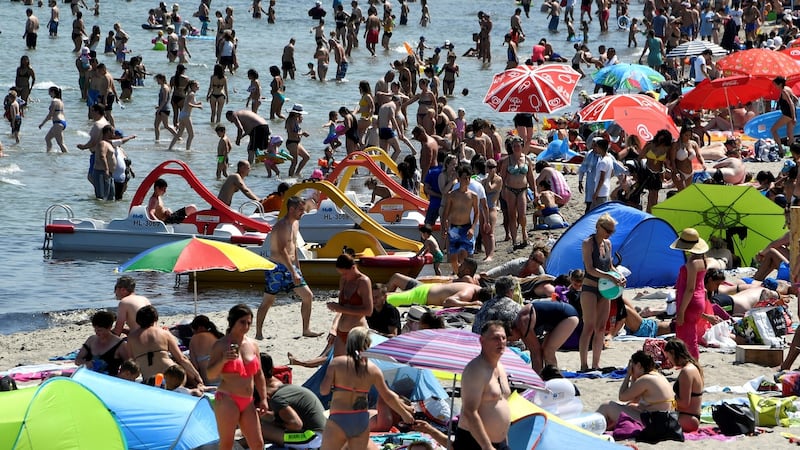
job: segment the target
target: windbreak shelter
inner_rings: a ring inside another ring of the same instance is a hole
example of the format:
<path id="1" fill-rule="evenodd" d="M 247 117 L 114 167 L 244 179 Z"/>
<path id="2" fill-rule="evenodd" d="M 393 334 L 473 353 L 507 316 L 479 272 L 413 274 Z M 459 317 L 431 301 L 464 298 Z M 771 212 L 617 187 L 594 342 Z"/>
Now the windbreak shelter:
<path id="1" fill-rule="evenodd" d="M 593 209 L 570 226 L 554 245 L 546 262 L 546 273 L 554 275 L 565 274 L 574 269 L 584 269 L 581 247 L 584 240 L 595 232 L 597 219 L 607 212 L 618 222 L 615 233 L 611 235 L 612 252 L 619 255 L 622 264 L 632 272 L 627 278 L 627 288 L 670 286 L 675 284 L 680 267 L 686 262 L 682 252 L 672 250 L 668 247 L 677 237 L 675 230 L 666 221 L 640 210 L 630 207 L 618 202 L 610 202 Z M 618 259 L 614 258 L 615 264 L 619 264 Z"/>
<path id="2" fill-rule="evenodd" d="M 0 392 L 0 427 L 0 449 L 28 450 L 67 449 L 93 449 L 122 450 L 127 449 L 126 440 L 117 422 L 102 400 L 89 389 L 69 378 L 56 377 L 49 380 L 41 385 L 7 392 Z"/>
<path id="3" fill-rule="evenodd" d="M 85 368 L 81 368 L 73 374 L 72 379 L 94 392 L 108 407 L 115 417 L 127 440 L 128 448 L 153 450 L 164 449 L 187 450 L 219 441 L 215 416 L 209 400 L 204 397 L 195 397 L 124 380 L 93 372 Z"/>

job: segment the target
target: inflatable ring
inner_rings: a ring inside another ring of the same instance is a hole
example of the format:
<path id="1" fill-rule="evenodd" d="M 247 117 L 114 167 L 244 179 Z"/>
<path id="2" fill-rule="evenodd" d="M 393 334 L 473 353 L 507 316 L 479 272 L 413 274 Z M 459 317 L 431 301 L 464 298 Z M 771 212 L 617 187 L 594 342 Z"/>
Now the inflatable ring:
<path id="1" fill-rule="evenodd" d="M 629 17 L 625 16 L 620 16 L 618 19 L 618 27 L 621 29 L 628 29 L 630 25 L 630 21 Z"/>
<path id="2" fill-rule="evenodd" d="M 161 51 L 165 51 L 166 49 L 166 45 L 162 42 L 156 42 L 153 47 L 152 50 Z"/>

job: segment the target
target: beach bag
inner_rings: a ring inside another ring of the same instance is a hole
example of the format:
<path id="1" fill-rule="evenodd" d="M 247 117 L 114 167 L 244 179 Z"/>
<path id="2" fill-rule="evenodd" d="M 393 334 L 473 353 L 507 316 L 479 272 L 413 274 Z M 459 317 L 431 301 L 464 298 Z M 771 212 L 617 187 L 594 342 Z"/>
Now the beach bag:
<path id="1" fill-rule="evenodd" d="M 756 426 L 780 426 L 787 427 L 791 424 L 788 413 L 797 411 L 793 402 L 798 398 L 794 396 L 788 397 L 763 397 L 752 392 L 747 395 L 750 402 L 750 408 L 754 414 Z"/>
<path id="2" fill-rule="evenodd" d="M 670 440 L 683 442 L 685 439 L 682 429 L 678 421 L 679 412 L 675 411 L 643 411 L 640 415 L 644 429 L 636 436 L 636 441 L 653 444 L 664 441 Z"/>
<path id="3" fill-rule="evenodd" d="M 17 390 L 18 388 L 15 380 L 9 376 L 3 376 L 0 380 L 0 392 L 7 391 Z"/>
<path id="4" fill-rule="evenodd" d="M 787 327 L 785 319 L 782 312 L 777 308 L 761 308 L 750 310 L 743 319 L 734 325 L 734 332 L 739 336 L 743 338 L 750 344 L 756 344 L 769 345 L 773 347 L 783 347 L 783 339 L 780 337 L 787 333 Z"/>
<path id="5" fill-rule="evenodd" d="M 734 436 L 743 434 L 747 435 L 752 434 L 755 430 L 755 420 L 754 415 L 750 408 L 746 405 L 722 402 L 721 404 L 712 406 L 712 417 L 719 428 L 721 433 L 727 436 Z"/>
<path id="6" fill-rule="evenodd" d="M 669 369 L 673 367 L 672 363 L 668 359 L 664 351 L 664 346 L 666 345 L 666 341 L 662 339 L 647 338 L 643 345 L 643 351 L 653 357 L 656 364 L 660 369 Z"/>
<path id="7" fill-rule="evenodd" d="M 292 384 L 292 371 L 293 369 L 289 366 L 273 366 L 273 376 L 285 384 Z"/>
<path id="8" fill-rule="evenodd" d="M 786 397 L 794 395 L 800 395 L 800 372 L 796 371 L 790 371 L 783 374 L 780 378 L 781 383 L 782 387 L 782 396 Z"/>

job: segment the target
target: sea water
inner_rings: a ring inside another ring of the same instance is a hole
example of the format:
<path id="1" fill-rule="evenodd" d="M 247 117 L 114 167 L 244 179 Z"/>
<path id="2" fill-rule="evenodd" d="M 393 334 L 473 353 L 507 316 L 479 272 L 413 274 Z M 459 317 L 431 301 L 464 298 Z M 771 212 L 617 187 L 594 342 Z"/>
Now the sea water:
<path id="1" fill-rule="evenodd" d="M 212 192 L 217 192 L 222 182 L 215 180 L 215 153 L 217 138 L 209 122 L 209 110 L 204 98 L 214 61 L 213 40 L 191 40 L 187 75 L 201 83 L 197 97 L 205 107 L 194 111 L 195 138 L 191 151 L 186 152 L 182 141 L 170 152 L 166 141 L 154 143 L 153 119 L 158 89 L 150 76 L 143 87 L 134 89 L 132 102 L 114 106 L 117 128 L 138 138 L 124 145 L 137 177 L 131 181 L 123 202 L 97 202 L 86 178 L 89 153 L 77 149 L 75 145 L 86 142 L 91 124 L 86 117 L 86 106 L 80 100 L 70 32 L 73 18 L 67 4 L 59 2 L 61 21 L 58 38 L 49 39 L 46 25 L 50 9 L 31 6 L 41 23 L 36 51 L 26 51 L 23 35 L 26 7 L 20 2 L 4 2 L 0 8 L 0 89 L 14 85 L 15 70 L 22 55 L 28 55 L 37 78 L 22 126 L 20 143 L 14 146 L 6 120 L 0 123 L 0 138 L 7 156 L 0 161 L 0 334 L 86 320 L 91 310 L 116 306 L 112 288 L 118 275 L 113 270 L 131 255 L 73 255 L 57 258 L 46 257 L 42 251 L 45 210 L 54 203 L 68 204 L 77 216 L 108 220 L 126 216 L 132 194 L 152 168 L 166 159 L 183 159 Z M 418 26 L 420 3 L 410 2 L 409 26 L 396 26 L 390 51 L 379 50 L 373 59 L 365 49 L 363 37 L 351 56 L 347 82 L 322 84 L 303 78 L 307 63 L 312 61 L 314 41 L 309 29 L 316 24 L 306 15 L 313 2 L 278 0 L 276 25 L 249 17 L 250 0 L 213 0 L 211 11 L 233 6 L 238 39 L 239 72 L 229 78 L 230 102 L 225 109 L 243 109 L 246 102 L 247 68 L 259 71 L 263 92 L 269 94 L 269 65 L 280 65 L 281 52 L 291 36 L 296 38 L 297 79 L 287 81 L 286 109 L 299 102 L 310 113 L 304 117 L 303 128 L 312 135 L 302 141 L 313 157 L 303 173 L 307 177 L 322 154 L 328 111 L 344 106 L 354 110 L 359 100 L 358 81 L 365 79 L 372 85 L 389 69 L 390 61 L 405 57 L 404 40 L 415 47 L 421 35 L 432 48 L 450 40 L 459 56 L 473 45 L 471 34 L 478 31 L 477 12 L 481 10 L 492 15 L 492 65 L 483 65 L 474 58 L 458 57 L 461 73 L 450 105 L 467 110 L 467 119 L 484 116 L 503 128 L 510 127 L 512 115 L 495 113 L 481 102 L 494 74 L 504 69 L 506 58 L 502 42 L 515 6 L 513 1 L 437 0 L 429 3 L 433 21 L 426 29 Z M 167 62 L 164 52 L 151 50 L 155 32 L 140 29 L 149 9 L 157 6 L 158 1 L 101 0 L 99 17 L 83 9 L 87 32 L 95 25 L 101 26 L 101 43 L 116 21 L 130 34 L 129 56 L 142 55 L 149 73 L 173 76 L 176 64 Z M 163 314 L 192 312 L 192 296 L 185 281 L 176 288 L 173 274 L 134 273 L 138 292 L 149 297 Z M 70 153 L 45 153 L 44 136 L 51 124 L 38 129 L 49 108 L 48 88 L 55 84 L 62 88 L 68 125 L 64 137 Z M 535 9 L 523 24 L 528 39 L 519 46 L 522 61 L 542 36 L 560 53 L 570 60 L 574 52 L 562 22 L 560 34 L 549 34 L 544 14 Z M 248 289 L 200 288 L 199 312 L 223 310 L 240 301 L 255 305 L 260 301 L 259 286 Z M 627 32 L 615 30 L 600 36 L 596 19 L 591 25 L 590 46 L 596 55 L 597 44 L 615 46 L 624 61 L 642 50 L 626 50 Z M 173 176 L 165 202 L 172 209 L 191 203 L 207 206 Z M 281 180 L 267 177 L 263 167 L 256 166 L 245 182 L 258 196 L 267 196 Z M 198 26 L 192 15 L 200 0 L 180 3 L 180 16 Z M 112 55 L 98 55 L 115 78 L 122 72 Z M 234 147 L 231 157 L 234 173 L 236 161 L 246 157 L 245 147 Z M 286 136 L 282 121 L 269 122 L 274 133 Z M 592 81 L 587 77 L 580 82 L 576 91 L 593 89 Z M 327 32 L 334 28 L 329 0 L 322 5 L 328 10 Z M 237 193 L 233 205 L 236 209 L 246 199 Z M 259 113 L 267 114 L 270 100 L 265 100 Z M 235 137 L 235 128 L 223 119 L 229 134 Z M 399 5 L 395 3 L 393 12 L 399 17 Z M 408 109 L 412 120 L 417 106 Z M 470 90 L 467 96 L 460 95 L 463 88 Z M 359 2 L 366 13 L 366 1 Z M 330 74 L 336 71 L 332 60 Z M 576 105 L 564 111 L 575 112 Z"/>

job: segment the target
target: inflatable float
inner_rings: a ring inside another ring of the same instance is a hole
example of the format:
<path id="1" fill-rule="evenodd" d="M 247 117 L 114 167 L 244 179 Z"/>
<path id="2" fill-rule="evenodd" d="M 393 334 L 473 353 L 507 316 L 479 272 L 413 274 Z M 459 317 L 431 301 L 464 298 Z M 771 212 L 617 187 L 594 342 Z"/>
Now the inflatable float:
<path id="1" fill-rule="evenodd" d="M 744 127 L 744 132 L 746 135 L 756 139 L 764 139 L 773 138 L 771 131 L 771 128 L 782 115 L 781 111 L 773 111 L 755 117 L 746 123 Z M 783 126 L 778 129 L 778 134 L 780 138 L 786 138 L 786 127 Z M 794 126 L 793 135 L 797 135 L 800 134 L 800 121 Z M 796 108 L 796 114 L 800 114 L 800 108 Z"/>
<path id="2" fill-rule="evenodd" d="M 155 24 L 155 25 L 147 23 L 145 23 L 141 25 L 142 29 L 149 30 L 160 30 L 164 29 L 163 25 L 159 24 Z"/>

